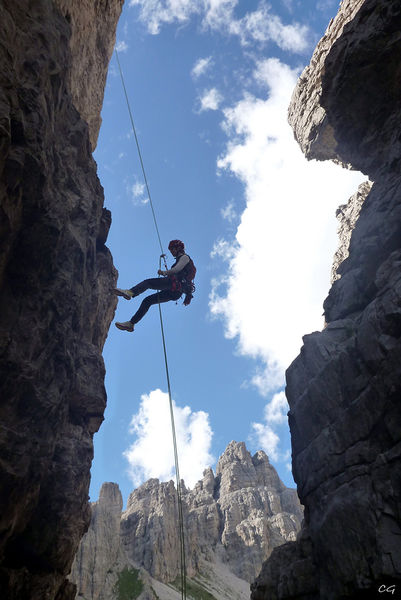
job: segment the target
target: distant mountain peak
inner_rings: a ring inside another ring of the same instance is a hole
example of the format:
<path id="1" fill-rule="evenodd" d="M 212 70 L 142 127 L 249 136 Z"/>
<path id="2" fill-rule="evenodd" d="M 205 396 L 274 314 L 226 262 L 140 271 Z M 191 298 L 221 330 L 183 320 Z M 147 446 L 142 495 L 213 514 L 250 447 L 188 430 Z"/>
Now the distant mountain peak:
<path id="1" fill-rule="evenodd" d="M 183 486 L 183 507 L 187 572 L 189 578 L 202 578 L 204 588 L 209 590 L 207 581 L 213 580 L 220 592 L 213 591 L 216 600 L 230 595 L 239 600 L 249 598 L 249 584 L 259 572 L 262 564 L 276 546 L 295 539 L 303 517 L 302 509 L 295 490 L 285 487 L 265 453 L 260 450 L 251 456 L 244 442 L 231 441 L 219 460 L 215 476 L 211 468 L 205 468 L 202 477 L 191 491 Z M 92 505 L 93 515 L 91 528 L 83 540 L 72 573 L 72 578 L 85 600 L 114 600 L 113 585 L 124 568 L 137 570 L 148 588 L 156 589 L 160 600 L 173 598 L 170 584 L 180 575 L 177 496 L 173 481 L 161 482 L 157 479 L 150 479 L 131 493 L 125 511 L 116 520 L 115 513 L 119 493 L 117 485 L 108 483 L 102 487 L 99 502 Z M 111 518 L 106 514 L 110 510 Z M 168 591 L 164 588 L 169 583 Z"/>

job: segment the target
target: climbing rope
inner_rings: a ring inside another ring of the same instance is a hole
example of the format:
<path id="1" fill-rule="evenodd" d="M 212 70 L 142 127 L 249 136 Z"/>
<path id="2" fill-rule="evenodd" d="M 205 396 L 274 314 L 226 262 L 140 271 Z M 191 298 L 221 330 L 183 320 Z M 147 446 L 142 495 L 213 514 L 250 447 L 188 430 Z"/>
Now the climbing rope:
<path id="1" fill-rule="evenodd" d="M 179 470 L 178 451 L 177 446 L 175 425 L 171 389 L 169 372 L 165 339 L 164 328 L 160 300 L 158 304 L 162 338 L 167 382 L 169 399 L 170 416 L 171 420 L 175 463 L 177 499 L 178 500 L 180 551 L 180 560 L 181 568 L 180 572 L 181 578 L 181 594 L 182 598 L 186 599 L 186 573 L 185 550 L 185 537 L 182 502 L 182 493 L 181 480 Z M 162 256 L 160 256 L 159 267 L 160 269 Z"/>
<path id="2" fill-rule="evenodd" d="M 151 208 L 153 219 L 162 256 L 164 257 L 164 265 L 167 270 L 167 264 L 165 258 L 158 226 L 157 221 L 148 183 L 141 151 L 137 135 L 133 117 L 127 92 L 124 79 L 123 73 L 121 67 L 117 50 L 115 49 L 116 56 L 121 79 L 125 97 L 130 119 L 133 132 L 140 161 L 142 171 L 149 200 Z"/>
<path id="3" fill-rule="evenodd" d="M 179 528 L 180 554 L 180 569 L 181 599 L 186 600 L 186 571 L 185 548 L 185 535 L 183 515 L 182 490 L 179 466 L 177 443 L 175 425 L 170 379 L 164 328 L 160 299 L 158 294 L 158 303 L 161 332 L 168 392 L 171 424 L 173 441 L 176 481 Z M 142 156 L 133 117 L 122 71 L 117 50 L 115 49 L 116 56 L 122 84 L 132 127 L 139 157 L 142 171 L 151 208 L 155 227 L 161 252 L 159 262 L 159 269 L 161 269 L 161 261 L 164 260 L 165 269 L 167 269 L 166 256 L 164 253 L 154 208 L 147 179 Z"/>

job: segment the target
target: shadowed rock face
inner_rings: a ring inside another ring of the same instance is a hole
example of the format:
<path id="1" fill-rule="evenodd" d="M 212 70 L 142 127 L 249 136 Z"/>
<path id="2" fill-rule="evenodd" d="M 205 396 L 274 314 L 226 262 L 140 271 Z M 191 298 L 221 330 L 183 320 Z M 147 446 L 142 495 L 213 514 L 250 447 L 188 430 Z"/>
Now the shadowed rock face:
<path id="1" fill-rule="evenodd" d="M 366 0 L 362 2 L 343 2 L 338 15 L 322 42 L 326 48 L 325 61 L 313 61 L 295 90 L 290 112 L 297 139 L 309 158 L 332 158 L 364 171 L 374 183 L 363 202 L 352 202 L 360 217 L 349 219 L 352 234 L 347 251 L 343 239 L 340 259 L 335 266 L 336 279 L 324 304 L 327 328 L 305 337 L 301 353 L 287 371 L 287 395 L 290 407 L 289 418 L 292 438 L 293 468 L 300 498 L 305 507 L 305 523 L 298 541 L 275 550 L 253 586 L 253 600 L 377 597 L 379 586 L 394 584 L 401 588 L 401 468 L 400 464 L 401 380 L 401 194 L 399 129 L 400 117 L 401 5 L 398 0 Z M 301 107 L 300 96 L 310 103 Z M 317 93 L 316 80 L 322 83 Z M 350 238 L 348 225 L 344 236 Z"/>
<path id="2" fill-rule="evenodd" d="M 65 581 L 80 539 L 87 527 L 90 517 L 88 502 L 89 471 L 93 453 L 92 437 L 101 424 L 106 401 L 102 349 L 115 306 L 111 293 L 116 277 L 110 254 L 105 244 L 111 220 L 109 211 L 103 208 L 103 191 L 96 174 L 96 165 L 91 156 L 90 136 L 95 146 L 99 121 L 93 113 L 99 112 L 107 66 L 113 47 L 116 23 L 121 10 L 122 0 L 92 2 L 37 0 L 1 0 L 0 8 L 0 287 L 0 597 L 9 599 L 65 599 L 73 597 L 74 587 Z M 82 69 L 81 59 L 83 44 L 81 29 L 88 18 L 89 5 L 92 27 L 86 34 L 86 43 L 93 47 L 98 35 L 107 29 L 108 33 L 86 64 L 86 80 L 98 79 L 79 100 L 77 73 Z"/>

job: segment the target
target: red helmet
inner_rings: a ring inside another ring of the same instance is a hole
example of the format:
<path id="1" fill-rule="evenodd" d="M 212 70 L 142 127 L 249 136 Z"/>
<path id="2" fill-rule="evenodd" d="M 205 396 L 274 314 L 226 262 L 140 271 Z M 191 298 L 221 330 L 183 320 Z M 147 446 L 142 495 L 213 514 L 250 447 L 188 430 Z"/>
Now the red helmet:
<path id="1" fill-rule="evenodd" d="M 169 250 L 176 249 L 181 252 L 184 252 L 184 243 L 181 241 L 176 239 L 170 241 L 168 247 Z"/>

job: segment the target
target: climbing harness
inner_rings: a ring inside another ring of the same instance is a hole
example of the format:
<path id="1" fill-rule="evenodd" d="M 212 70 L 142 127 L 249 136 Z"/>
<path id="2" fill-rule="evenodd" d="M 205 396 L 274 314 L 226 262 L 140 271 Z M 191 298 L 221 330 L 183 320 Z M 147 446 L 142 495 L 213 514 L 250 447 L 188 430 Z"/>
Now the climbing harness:
<path id="1" fill-rule="evenodd" d="M 169 371 L 163 320 L 160 300 L 158 294 L 158 302 L 160 323 L 164 358 L 168 392 L 171 423 L 173 442 L 175 466 L 179 529 L 180 553 L 180 569 L 181 599 L 186 600 L 186 570 L 185 547 L 185 534 L 183 517 L 182 488 L 180 475 L 176 434 Z M 161 239 L 153 204 L 147 179 L 139 143 L 132 113 L 118 54 L 117 49 L 115 49 L 116 56 L 121 80 L 132 127 L 147 192 L 152 212 L 155 227 L 161 251 L 159 262 L 159 270 L 161 267 L 161 261 L 164 260 L 165 269 L 167 270 L 166 256 L 163 250 Z"/>

